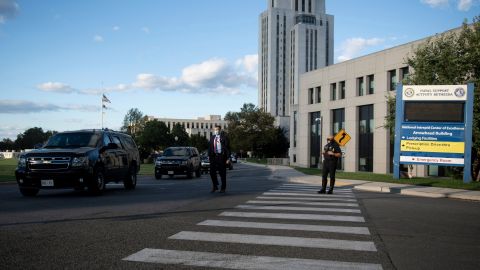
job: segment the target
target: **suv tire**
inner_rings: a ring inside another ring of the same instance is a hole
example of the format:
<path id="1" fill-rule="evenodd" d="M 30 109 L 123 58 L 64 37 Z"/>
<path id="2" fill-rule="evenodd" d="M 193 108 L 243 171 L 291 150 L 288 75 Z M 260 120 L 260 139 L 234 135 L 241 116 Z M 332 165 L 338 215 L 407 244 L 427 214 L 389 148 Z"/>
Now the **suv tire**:
<path id="1" fill-rule="evenodd" d="M 90 182 L 88 187 L 88 191 L 93 195 L 101 195 L 105 189 L 105 179 L 104 175 L 103 170 L 102 168 L 96 168 Z"/>
<path id="2" fill-rule="evenodd" d="M 124 185 L 125 189 L 130 190 L 131 190 L 135 189 L 137 182 L 137 177 L 136 168 L 135 166 L 131 166 L 124 181 Z"/>
<path id="3" fill-rule="evenodd" d="M 39 189 L 33 188 L 20 188 L 20 191 L 23 196 L 28 197 L 33 197 L 37 195 L 39 191 Z"/>
<path id="4" fill-rule="evenodd" d="M 193 177 L 193 168 L 189 168 L 191 169 L 188 169 L 187 173 L 187 177 L 188 179 L 192 179 Z"/>
<path id="5" fill-rule="evenodd" d="M 197 178 L 201 177 L 202 171 L 201 173 L 201 168 L 200 167 L 196 170 L 195 174 Z"/>
<path id="6" fill-rule="evenodd" d="M 162 174 L 155 173 L 155 179 L 159 180 L 160 179 L 162 178 Z"/>

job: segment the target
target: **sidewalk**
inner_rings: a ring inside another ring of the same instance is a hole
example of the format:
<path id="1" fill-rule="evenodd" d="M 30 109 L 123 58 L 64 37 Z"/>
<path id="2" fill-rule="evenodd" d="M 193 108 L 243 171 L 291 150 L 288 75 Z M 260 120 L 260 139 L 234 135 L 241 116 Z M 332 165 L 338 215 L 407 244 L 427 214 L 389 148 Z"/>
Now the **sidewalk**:
<path id="1" fill-rule="evenodd" d="M 357 190 L 376 192 L 401 194 L 404 195 L 424 197 L 435 198 L 447 198 L 467 200 L 476 201 L 480 201 L 480 191 L 472 191 L 457 189 L 430 187 L 426 187 L 411 185 L 379 182 L 375 182 L 360 180 L 336 179 L 336 186 L 351 186 Z M 290 182 L 316 185 L 321 186 L 321 176 L 306 175 L 297 171 L 292 168 L 284 166 L 271 166 L 261 165 L 259 166 L 268 167 L 272 172 L 272 178 L 277 180 L 284 179 Z"/>

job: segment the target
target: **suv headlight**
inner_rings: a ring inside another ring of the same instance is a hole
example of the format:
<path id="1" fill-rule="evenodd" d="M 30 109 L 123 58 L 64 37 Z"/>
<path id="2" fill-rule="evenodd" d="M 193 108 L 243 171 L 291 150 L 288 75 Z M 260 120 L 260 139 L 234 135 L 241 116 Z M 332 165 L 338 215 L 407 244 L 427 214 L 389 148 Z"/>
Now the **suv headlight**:
<path id="1" fill-rule="evenodd" d="M 88 159 L 85 155 L 85 157 L 77 157 L 73 158 L 72 163 L 72 167 L 87 167 L 88 165 Z"/>
<path id="2" fill-rule="evenodd" d="M 180 161 L 180 164 L 183 165 L 187 165 L 188 163 L 188 161 L 187 160 L 184 160 Z"/>
<path id="3" fill-rule="evenodd" d="M 24 157 L 20 157 L 18 163 L 18 168 L 26 168 L 26 158 Z"/>
<path id="4" fill-rule="evenodd" d="M 163 163 L 164 162 L 160 159 L 156 159 L 156 160 L 155 164 L 158 165 L 162 165 Z"/>

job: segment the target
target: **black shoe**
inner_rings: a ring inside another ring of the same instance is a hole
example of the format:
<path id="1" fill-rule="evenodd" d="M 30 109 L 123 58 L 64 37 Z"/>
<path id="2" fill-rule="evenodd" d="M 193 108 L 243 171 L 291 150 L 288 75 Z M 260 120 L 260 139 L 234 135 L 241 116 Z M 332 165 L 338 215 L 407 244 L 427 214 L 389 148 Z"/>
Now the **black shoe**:
<path id="1" fill-rule="evenodd" d="M 225 189 L 221 189 L 220 192 L 221 193 L 225 193 L 226 192 Z"/>
<path id="2" fill-rule="evenodd" d="M 324 189 L 322 189 L 316 193 L 321 194 L 325 194 L 326 192 L 326 190 Z"/>
<path id="3" fill-rule="evenodd" d="M 333 194 L 333 189 L 329 189 L 327 193 L 329 194 Z"/>
<path id="4" fill-rule="evenodd" d="M 210 193 L 213 193 L 217 191 L 219 189 L 217 187 L 213 187 Z"/>

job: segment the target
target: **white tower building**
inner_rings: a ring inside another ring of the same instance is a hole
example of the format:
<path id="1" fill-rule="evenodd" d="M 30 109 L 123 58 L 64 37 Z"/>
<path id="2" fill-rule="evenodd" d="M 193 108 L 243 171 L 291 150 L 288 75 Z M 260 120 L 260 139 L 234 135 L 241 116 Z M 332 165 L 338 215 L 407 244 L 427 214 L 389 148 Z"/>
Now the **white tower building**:
<path id="1" fill-rule="evenodd" d="M 290 118 L 298 107 L 300 74 L 333 64 L 333 39 L 334 17 L 326 14 L 325 5 L 325 0 L 267 0 L 268 10 L 260 14 L 259 31 L 259 107 L 276 117 L 277 124 L 290 131 Z"/>

